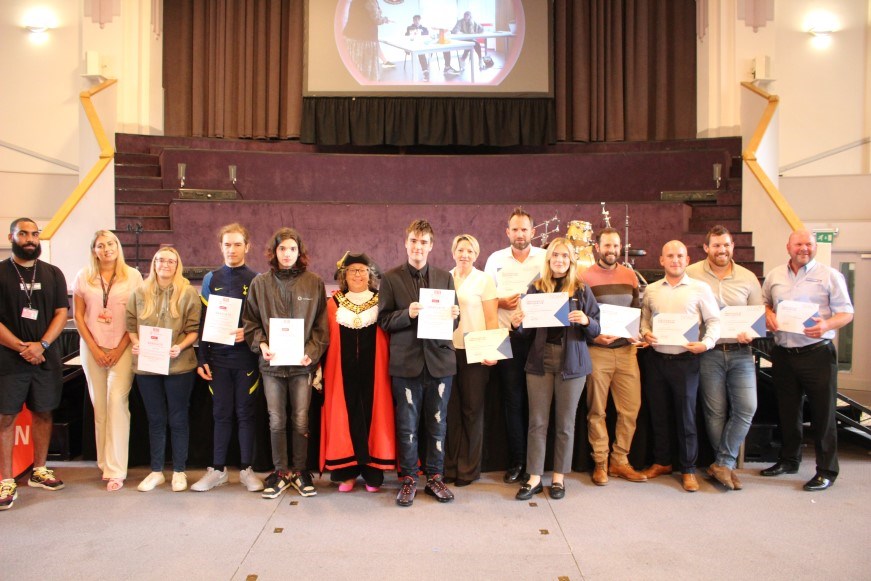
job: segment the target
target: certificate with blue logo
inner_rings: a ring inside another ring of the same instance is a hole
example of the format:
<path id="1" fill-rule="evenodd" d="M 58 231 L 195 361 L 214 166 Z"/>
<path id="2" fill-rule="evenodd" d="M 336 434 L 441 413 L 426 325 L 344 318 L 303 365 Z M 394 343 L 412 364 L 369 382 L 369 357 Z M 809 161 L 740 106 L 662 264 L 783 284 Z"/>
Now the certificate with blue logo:
<path id="1" fill-rule="evenodd" d="M 557 293 L 542 293 L 526 294 L 521 297 L 521 309 L 524 314 L 522 325 L 526 328 L 557 327 L 569 326 L 568 316 L 569 312 L 569 293 L 559 292 Z"/>
<path id="2" fill-rule="evenodd" d="M 672 313 L 661 313 L 653 316 L 653 327 L 652 332 L 656 339 L 658 345 L 685 346 L 687 343 L 699 341 L 699 318 L 698 314 Z"/>

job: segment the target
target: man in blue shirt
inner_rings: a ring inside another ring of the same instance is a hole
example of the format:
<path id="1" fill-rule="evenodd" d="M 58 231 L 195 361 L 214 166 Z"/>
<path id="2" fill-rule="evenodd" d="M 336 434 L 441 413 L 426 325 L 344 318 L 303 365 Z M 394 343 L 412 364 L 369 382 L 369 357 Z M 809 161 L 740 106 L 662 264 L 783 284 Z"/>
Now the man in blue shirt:
<path id="1" fill-rule="evenodd" d="M 836 330 L 852 322 L 854 312 L 843 275 L 836 270 L 815 261 L 817 247 L 814 235 L 801 229 L 791 234 L 787 245 L 790 261 L 770 271 L 763 284 L 767 326 L 775 335 L 776 346 L 772 354 L 774 382 L 777 398 L 783 444 L 779 461 L 761 472 L 764 477 L 797 473 L 801 459 L 803 395 L 808 397 L 811 425 L 815 433 L 816 475 L 803 486 L 806 491 L 820 491 L 831 487 L 838 475 L 836 406 L 837 384 L 837 355 L 833 341 Z M 781 331 L 776 312 L 783 300 L 816 304 L 817 314 L 811 318 L 813 325 L 805 328 L 803 333 Z"/>

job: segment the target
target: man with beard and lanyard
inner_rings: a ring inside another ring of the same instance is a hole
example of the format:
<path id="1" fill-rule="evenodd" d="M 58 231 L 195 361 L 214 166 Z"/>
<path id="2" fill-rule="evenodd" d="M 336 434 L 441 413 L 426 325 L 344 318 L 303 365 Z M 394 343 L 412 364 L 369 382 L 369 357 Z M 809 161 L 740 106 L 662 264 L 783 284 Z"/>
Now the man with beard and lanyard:
<path id="1" fill-rule="evenodd" d="M 607 484 L 609 474 L 633 482 L 644 482 L 648 478 L 629 465 L 628 456 L 636 428 L 637 417 L 641 406 L 641 386 L 636 344 L 638 340 L 600 334 L 588 343 L 593 368 L 587 388 L 588 416 L 588 435 L 594 462 L 592 481 L 601 487 Z M 640 308 L 638 278 L 632 270 L 617 262 L 620 255 L 621 243 L 619 232 L 609 227 L 599 231 L 595 247 L 599 257 L 596 263 L 580 273 L 580 277 L 590 288 L 598 303 L 625 307 Z M 606 410 L 609 392 L 613 398 L 617 414 L 615 437 L 609 459 L 608 431 L 606 424 Z"/>
<path id="2" fill-rule="evenodd" d="M 496 281 L 498 300 L 498 316 L 500 328 L 511 329 L 510 313 L 520 307 L 520 295 L 532 281 L 540 277 L 544 267 L 545 249 L 531 246 L 535 231 L 531 215 L 520 207 L 513 209 L 506 231 L 511 246 L 492 253 L 486 262 L 484 271 Z M 506 426 L 506 438 L 509 466 L 502 480 L 508 484 L 525 482 L 528 477 L 525 472 L 528 414 L 528 401 L 525 366 L 529 349 L 529 340 L 514 332 L 509 332 L 513 358 L 498 361 L 496 367 L 499 376 Z M 510 283 L 508 274 L 513 279 L 522 279 L 520 284 Z"/>
<path id="3" fill-rule="evenodd" d="M 50 348 L 65 326 L 68 312 L 67 285 L 63 274 L 59 268 L 38 260 L 41 253 L 38 225 L 30 218 L 19 218 L 11 223 L 9 238 L 14 256 L 0 263 L 0 378 L 0 471 L 4 479 L 0 483 L 0 510 L 10 509 L 18 494 L 12 471 L 12 459 L 15 420 L 25 402 L 32 415 L 32 434 L 34 449 L 34 468 L 27 485 L 50 490 L 59 490 L 65 486 L 45 465 L 52 428 L 52 412 L 60 403 L 62 391 L 62 364 L 59 350 Z"/>
<path id="4" fill-rule="evenodd" d="M 740 447 L 749 431 L 757 405 L 755 361 L 749 344 L 753 338 L 742 332 L 736 339 L 722 338 L 717 341 L 715 348 L 702 354 L 700 364 L 700 389 L 708 434 L 717 456 L 707 472 L 729 490 L 739 490 L 743 487 L 735 472 Z M 733 242 L 730 232 L 718 224 L 707 233 L 704 248 L 708 258 L 688 266 L 687 275 L 710 286 L 720 307 L 733 306 L 763 305 L 762 290 L 756 275 L 733 261 Z"/>

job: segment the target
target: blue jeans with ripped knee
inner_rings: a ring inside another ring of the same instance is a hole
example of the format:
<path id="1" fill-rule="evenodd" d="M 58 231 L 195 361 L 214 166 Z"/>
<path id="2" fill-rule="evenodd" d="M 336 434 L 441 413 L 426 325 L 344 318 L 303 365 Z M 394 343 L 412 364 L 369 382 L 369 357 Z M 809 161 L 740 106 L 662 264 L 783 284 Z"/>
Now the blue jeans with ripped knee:
<path id="1" fill-rule="evenodd" d="M 395 411 L 395 420 L 400 473 L 400 477 L 411 476 L 417 482 L 419 453 L 418 430 L 422 416 L 424 422 L 426 442 L 426 457 L 423 469 L 428 476 L 443 474 L 446 428 L 446 418 L 453 377 L 436 378 L 431 376 L 425 368 L 421 375 L 413 378 L 392 377 L 392 389 Z"/>

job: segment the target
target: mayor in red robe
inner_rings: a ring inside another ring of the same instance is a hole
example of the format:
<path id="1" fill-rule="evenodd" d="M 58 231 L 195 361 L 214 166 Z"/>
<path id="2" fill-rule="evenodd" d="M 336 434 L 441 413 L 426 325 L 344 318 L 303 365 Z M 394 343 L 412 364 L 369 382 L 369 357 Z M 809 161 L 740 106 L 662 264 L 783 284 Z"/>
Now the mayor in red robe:
<path id="1" fill-rule="evenodd" d="M 337 264 L 338 270 L 336 275 L 340 288 L 327 303 L 330 340 L 323 367 L 324 395 L 321 423 L 320 468 L 331 472 L 331 480 L 338 483 L 340 492 L 350 492 L 359 476 L 363 477 L 367 490 L 374 492 L 382 486 L 384 470 L 394 470 L 396 465 L 394 416 L 388 362 L 389 344 L 387 336 L 377 324 L 378 302 L 376 267 L 366 255 L 347 253 Z"/>

